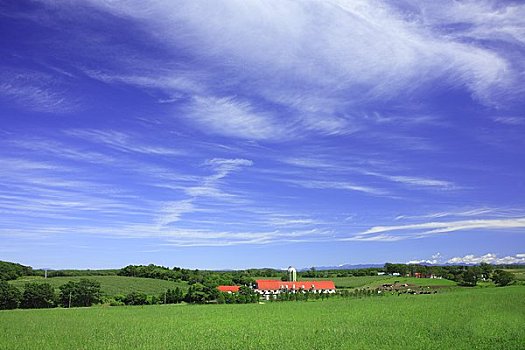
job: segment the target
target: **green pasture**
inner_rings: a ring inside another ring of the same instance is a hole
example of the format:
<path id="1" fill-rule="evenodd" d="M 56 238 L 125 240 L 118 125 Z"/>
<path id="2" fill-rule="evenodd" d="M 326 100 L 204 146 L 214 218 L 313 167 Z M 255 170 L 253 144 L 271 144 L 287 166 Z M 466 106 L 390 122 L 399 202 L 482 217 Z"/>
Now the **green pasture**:
<path id="1" fill-rule="evenodd" d="M 357 276 L 353 277 L 316 278 L 305 278 L 305 280 L 333 280 L 337 288 L 361 288 L 366 287 L 375 288 L 387 283 L 391 284 L 397 281 L 402 284 L 404 283 L 419 286 L 429 286 L 433 287 L 440 286 L 449 287 L 457 285 L 454 281 L 443 279 L 416 278 L 412 277 L 387 276 Z"/>
<path id="2" fill-rule="evenodd" d="M 334 298 L 323 301 L 295 302 L 270 302 L 263 304 L 223 305 L 166 305 L 123 307 L 99 307 L 72 309 L 18 310 L 0 312 L 0 349 L 441 349 L 525 349 L 525 286 L 512 286 L 501 288 L 456 288 L 448 292 L 429 295 L 408 295 L 353 299 Z"/>
<path id="3" fill-rule="evenodd" d="M 45 279 L 42 277 L 28 276 L 9 282 L 23 290 L 25 283 L 32 282 L 50 283 L 56 289 L 69 281 L 79 281 L 82 277 L 100 282 L 103 294 L 107 296 L 112 296 L 120 294 L 127 294 L 133 292 L 141 292 L 150 295 L 157 295 L 169 289 L 173 289 L 179 287 L 185 291 L 188 289 L 188 284 L 184 282 L 175 282 L 163 280 L 136 277 L 116 276 L 94 276 L 72 277 L 54 277 Z"/>
<path id="4" fill-rule="evenodd" d="M 517 281 L 520 281 L 525 282 L 525 268 L 521 269 L 506 269 L 504 270 L 513 273 Z"/>

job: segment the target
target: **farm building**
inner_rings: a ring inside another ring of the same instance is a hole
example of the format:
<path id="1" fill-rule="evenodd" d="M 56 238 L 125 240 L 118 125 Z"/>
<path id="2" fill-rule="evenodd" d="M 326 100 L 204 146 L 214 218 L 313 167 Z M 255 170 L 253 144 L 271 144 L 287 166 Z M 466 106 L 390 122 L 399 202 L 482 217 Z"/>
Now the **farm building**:
<path id="1" fill-rule="evenodd" d="M 327 293 L 331 294 L 337 292 L 333 281 L 291 281 L 269 280 L 256 280 L 256 285 L 253 290 L 263 298 L 268 300 L 272 297 L 275 298 L 278 294 L 287 292 L 290 293 L 303 293 L 307 292 L 314 293 Z M 240 286 L 227 286 L 223 285 L 217 287 L 218 291 L 229 293 L 235 293 L 239 292 Z"/>
<path id="2" fill-rule="evenodd" d="M 256 280 L 257 288 L 256 286 L 255 292 L 259 293 L 263 298 L 268 299 L 271 297 L 275 298 L 279 294 L 284 292 L 293 293 L 302 293 L 306 292 L 315 293 L 335 293 L 336 289 L 333 281 L 291 281 L 269 280 Z"/>
<path id="3" fill-rule="evenodd" d="M 418 278 L 428 278 L 437 279 L 441 279 L 441 277 L 439 277 L 433 274 L 428 274 L 417 272 L 416 271 L 413 275 L 413 277 Z"/>
<path id="4" fill-rule="evenodd" d="M 217 289 L 221 292 L 231 293 L 235 293 L 239 292 L 240 286 L 231 286 L 222 285 L 217 287 Z"/>
<path id="5" fill-rule="evenodd" d="M 313 293 L 327 293 L 331 294 L 336 292 L 334 281 L 296 281 L 296 276 L 297 274 L 296 269 L 290 266 L 287 271 L 289 281 L 273 280 L 256 280 L 256 286 L 253 288 L 254 292 L 258 293 L 261 297 L 267 300 L 271 298 L 276 298 L 279 293 L 304 293 L 308 292 Z M 239 292 L 239 286 L 218 286 L 217 289 L 222 292 L 233 293 Z"/>

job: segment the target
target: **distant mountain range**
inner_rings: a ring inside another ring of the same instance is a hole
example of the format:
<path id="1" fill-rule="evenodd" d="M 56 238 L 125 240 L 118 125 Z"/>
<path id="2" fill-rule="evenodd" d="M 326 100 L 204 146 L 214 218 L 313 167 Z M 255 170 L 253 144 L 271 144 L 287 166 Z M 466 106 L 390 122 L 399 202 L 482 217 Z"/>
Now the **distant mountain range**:
<path id="1" fill-rule="evenodd" d="M 344 265 L 330 266 L 316 266 L 315 269 L 319 271 L 326 270 L 349 270 L 371 268 L 383 268 L 385 264 L 342 264 Z M 475 263 L 463 263 L 459 264 L 447 263 L 439 263 L 435 264 L 425 263 L 421 263 L 418 265 L 431 266 L 452 266 L 456 265 L 461 266 L 469 266 L 480 265 Z M 525 266 L 525 264 L 501 264 L 499 265 L 514 266 Z M 302 268 L 297 271 L 307 271 L 311 269 L 311 268 Z M 491 264 L 496 266 L 499 264 Z"/>
<path id="2" fill-rule="evenodd" d="M 380 268 L 384 267 L 384 264 L 342 264 L 344 265 L 330 266 L 318 266 L 314 267 L 315 269 L 319 271 L 326 270 L 351 270 L 355 269 L 374 268 Z M 311 269 L 312 268 L 301 268 L 303 269 L 299 269 L 299 271 L 307 271 Z"/>

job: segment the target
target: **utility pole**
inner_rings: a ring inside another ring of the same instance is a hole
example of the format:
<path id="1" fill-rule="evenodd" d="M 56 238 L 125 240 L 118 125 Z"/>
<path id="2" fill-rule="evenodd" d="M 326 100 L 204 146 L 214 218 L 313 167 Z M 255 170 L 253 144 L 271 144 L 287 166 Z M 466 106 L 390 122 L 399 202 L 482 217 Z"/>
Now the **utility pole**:
<path id="1" fill-rule="evenodd" d="M 72 297 L 72 293 L 70 290 L 69 297 L 69 301 L 68 308 L 71 308 L 71 301 Z"/>
<path id="2" fill-rule="evenodd" d="M 164 298 L 164 304 L 166 304 L 166 297 L 167 291 L 165 291 Z"/>

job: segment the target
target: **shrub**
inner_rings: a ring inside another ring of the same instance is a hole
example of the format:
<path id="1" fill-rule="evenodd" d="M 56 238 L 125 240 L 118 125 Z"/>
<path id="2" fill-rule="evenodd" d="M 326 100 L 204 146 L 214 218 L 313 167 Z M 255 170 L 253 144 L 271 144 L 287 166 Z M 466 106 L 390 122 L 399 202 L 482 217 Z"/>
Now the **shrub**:
<path id="1" fill-rule="evenodd" d="M 24 289 L 21 307 L 26 308 L 49 308 L 55 306 L 55 302 L 56 296 L 53 287 L 48 283 L 27 283 Z"/>
<path id="2" fill-rule="evenodd" d="M 60 302 L 65 307 L 71 306 L 80 307 L 88 307 L 101 301 L 101 295 L 100 284 L 98 281 L 86 279 L 82 279 L 78 282 L 70 281 L 59 287 L 60 291 Z"/>
<path id="3" fill-rule="evenodd" d="M 515 278 L 513 274 L 507 271 L 501 270 L 496 270 L 493 274 L 492 279 L 497 286 L 506 286 L 513 283 L 515 279 Z"/>
<path id="4" fill-rule="evenodd" d="M 133 292 L 126 295 L 123 301 L 126 305 L 145 305 L 148 303 L 148 299 L 146 294 L 139 292 Z"/>
<path id="5" fill-rule="evenodd" d="M 22 299 L 22 295 L 19 289 L 11 285 L 5 281 L 0 280 L 0 310 L 10 309 L 14 309 L 18 307 Z"/>

